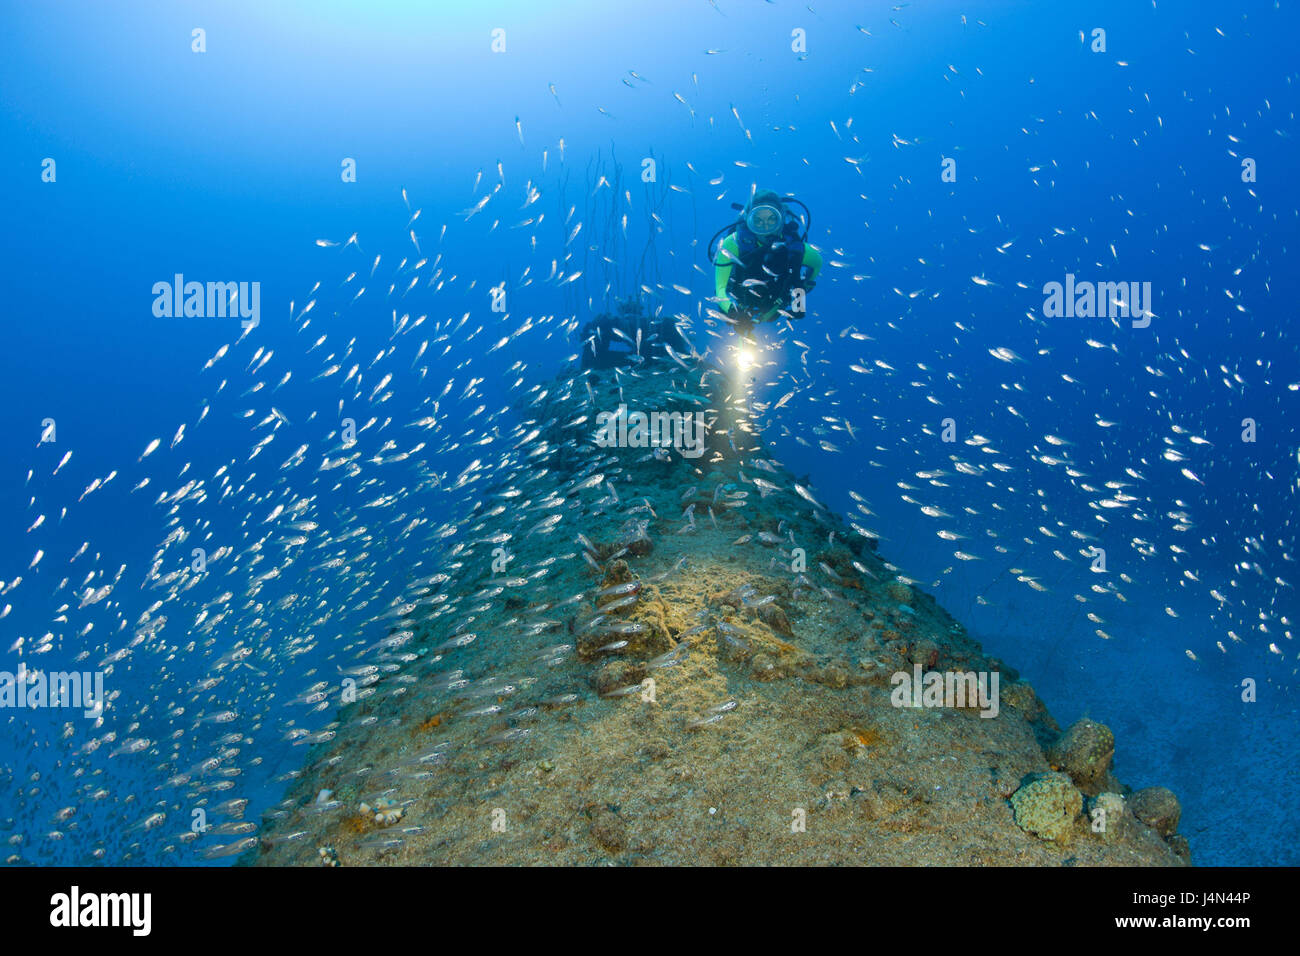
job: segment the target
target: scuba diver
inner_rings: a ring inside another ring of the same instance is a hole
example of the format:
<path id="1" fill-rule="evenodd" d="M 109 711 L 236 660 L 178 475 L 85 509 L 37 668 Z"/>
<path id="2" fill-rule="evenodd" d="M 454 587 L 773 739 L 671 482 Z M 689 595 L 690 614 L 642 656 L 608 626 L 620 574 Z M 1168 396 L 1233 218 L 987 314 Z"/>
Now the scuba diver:
<path id="1" fill-rule="evenodd" d="M 668 357 L 668 349 L 689 356 L 691 348 L 671 316 L 652 317 L 645 314 L 639 302 L 634 298 L 617 301 L 615 313 L 601 313 L 584 325 L 579 333 L 579 338 L 582 343 L 582 367 L 598 369 L 638 364 L 644 360 Z"/>
<path id="2" fill-rule="evenodd" d="M 715 298 L 721 310 L 740 333 L 749 333 L 755 324 L 770 320 L 782 312 L 798 317 L 805 312 L 804 297 L 812 290 L 823 263 L 822 255 L 806 241 L 812 217 L 806 205 L 792 196 L 781 197 L 772 190 L 756 190 L 748 205 L 732 204 L 741 213 L 740 217 L 714 235 L 708 247 L 710 261 L 715 267 Z M 803 208 L 802 222 L 786 205 L 792 202 Z"/>

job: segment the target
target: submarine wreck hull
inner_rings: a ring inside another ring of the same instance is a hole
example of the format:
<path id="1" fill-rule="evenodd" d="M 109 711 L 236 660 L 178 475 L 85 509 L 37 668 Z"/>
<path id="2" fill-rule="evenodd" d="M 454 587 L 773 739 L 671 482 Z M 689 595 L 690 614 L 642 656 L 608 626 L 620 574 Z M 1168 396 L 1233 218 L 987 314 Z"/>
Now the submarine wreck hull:
<path id="1" fill-rule="evenodd" d="M 1027 682 L 980 647 L 948 613 L 883 559 L 874 541 L 858 533 L 764 451 L 736 384 L 705 364 L 664 360 L 608 371 L 573 370 L 530 392 L 515 440 L 496 464 L 497 483 L 463 518 L 435 577 L 412 594 L 413 610 L 391 627 L 407 637 L 364 658 L 366 676 L 338 709 L 334 738 L 313 747 L 286 800 L 265 820 L 261 844 L 241 862 L 264 865 L 702 864 L 887 865 L 1184 865 L 1187 845 L 1172 829 L 1135 816 L 1131 794 L 1109 773 L 1114 741 L 1099 723 L 1062 732 Z"/>

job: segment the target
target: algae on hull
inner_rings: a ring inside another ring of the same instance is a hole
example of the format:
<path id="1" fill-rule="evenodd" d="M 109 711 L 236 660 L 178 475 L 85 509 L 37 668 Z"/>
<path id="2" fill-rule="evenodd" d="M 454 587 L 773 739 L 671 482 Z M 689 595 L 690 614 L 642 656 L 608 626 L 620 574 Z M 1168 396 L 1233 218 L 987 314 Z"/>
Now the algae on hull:
<path id="1" fill-rule="evenodd" d="M 1050 842 L 1017 827 L 1010 798 L 1030 776 L 1051 772 L 1045 753 L 1061 732 L 1027 683 L 983 651 L 946 612 L 877 555 L 876 548 L 769 458 L 745 417 L 743 388 L 711 368 L 656 362 L 631 370 L 561 375 L 521 408 L 523 441 L 501 465 L 511 476 L 479 502 L 462 523 L 449 578 L 415 596 L 422 609 L 398 624 L 412 626 L 416 641 L 397 657 L 380 652 L 381 677 L 363 699 L 340 708 L 336 738 L 314 749 L 289 798 L 266 819 L 261 847 L 246 863 L 319 866 L 322 846 L 341 864 L 886 864 L 1177 865 L 1184 861 L 1159 834 L 1139 822 L 1101 838 L 1081 815 L 1058 825 Z M 711 426 L 707 453 L 694 459 L 645 447 L 601 448 L 592 439 L 597 414 L 619 408 L 708 413 Z M 892 676 L 924 671 L 1001 672 L 1001 709 L 984 718 L 977 707 L 899 708 L 890 703 Z M 356 810 L 368 798 L 402 805 L 399 823 L 386 827 Z M 312 805 L 321 790 L 334 791 L 325 809 Z"/>

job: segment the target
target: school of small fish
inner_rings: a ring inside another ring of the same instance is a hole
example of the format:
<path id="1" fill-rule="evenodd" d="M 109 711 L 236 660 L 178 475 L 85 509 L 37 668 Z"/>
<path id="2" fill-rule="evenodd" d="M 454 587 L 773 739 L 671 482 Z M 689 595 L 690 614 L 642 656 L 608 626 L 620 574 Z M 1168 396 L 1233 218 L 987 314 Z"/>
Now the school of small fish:
<path id="1" fill-rule="evenodd" d="M 760 104 L 712 103 L 698 73 L 679 89 L 649 69 L 620 77 L 625 97 L 655 97 L 739 150 L 726 170 L 685 161 L 649 189 L 609 161 L 574 170 L 564 139 L 542 148 L 526 115 L 505 118 L 527 159 L 477 170 L 462 207 L 433 211 L 406 205 L 390 237 L 317 238 L 323 276 L 288 306 L 286 335 L 236 329 L 196 372 L 207 391 L 199 410 L 109 462 L 86 463 L 57 441 L 25 455 L 28 554 L 5 559 L 0 618 L 22 618 L 22 632 L 6 632 L 11 661 L 105 672 L 108 695 L 99 718 L 6 716 L 21 748 L 61 751 L 57 776 L 6 766 L 8 862 L 72 861 L 145 862 L 231 859 L 258 844 L 247 810 L 267 808 L 313 746 L 336 736 L 340 686 L 357 695 L 439 693 L 455 699 L 462 718 L 510 713 L 520 725 L 483 743 L 509 747 L 541 709 L 562 709 L 590 689 L 522 704 L 521 677 L 467 672 L 455 665 L 458 649 L 505 639 L 473 626 L 490 602 L 521 599 L 520 633 L 545 634 L 564 605 L 637 600 L 631 585 L 554 600 L 546 581 L 554 562 L 593 562 L 593 549 L 573 538 L 570 503 L 580 499 L 620 527 L 649 508 L 620 494 L 617 455 L 596 458 L 561 491 L 544 494 L 545 460 L 588 443 L 598 407 L 580 375 L 552 384 L 561 359 L 575 359 L 582 320 L 629 290 L 681 324 L 697 354 L 671 357 L 688 373 L 696 361 L 730 363 L 734 336 L 705 299 L 713 279 L 685 224 L 748 195 L 780 130 L 754 122 Z M 869 130 L 864 112 L 873 69 L 856 70 L 844 119 L 805 136 L 804 174 L 835 165 L 862 185 L 814 241 L 830 247 L 810 317 L 765 328 L 746 395 L 764 437 L 815 473 L 853 485 L 845 502 L 854 531 L 869 538 L 933 537 L 933 587 L 985 607 L 1027 590 L 1087 623 L 1076 639 L 1126 640 L 1109 620 L 1121 606 L 1160 594 L 1163 614 L 1186 622 L 1187 657 L 1264 646 L 1293 679 L 1297 669 L 1287 602 L 1294 602 L 1296 456 L 1242 471 L 1241 418 L 1277 429 L 1300 386 L 1294 341 L 1281 325 L 1212 351 L 1193 335 L 1212 300 L 1215 321 L 1247 322 L 1265 303 L 1277 263 L 1264 237 L 1230 252 L 1192 240 L 1113 190 L 1102 194 L 1132 229 L 1080 219 L 1035 231 L 917 206 L 959 232 L 900 272 L 877 269 L 874 232 L 851 233 L 855 221 L 884 226 L 892 199 L 915 204 L 902 181 L 872 182 L 873 150 L 920 151 L 915 132 Z M 1045 320 L 1038 289 L 1074 264 L 1100 272 L 1156 243 L 1177 243 L 1185 290 L 1203 313 L 1176 303 L 1139 330 L 1118 319 Z M 126 560 L 92 534 L 95 508 L 128 509 L 159 534 L 151 553 Z M 456 257 L 456 244 L 499 232 L 525 237 L 529 253 L 490 279 Z M 1053 118 L 1029 116 L 1017 136 L 1031 159 L 1024 188 L 1045 195 L 1082 160 L 1039 154 L 1038 137 Z M 1228 222 L 1245 232 L 1263 204 L 1250 187 L 1223 198 L 1179 181 L 1188 201 L 1221 204 Z M 1266 101 L 1219 136 L 1234 159 L 1239 137 L 1274 135 L 1286 123 Z M 519 541 L 553 540 L 553 556 L 470 587 Z M 808 480 L 784 487 L 755 472 L 751 494 L 831 507 Z M 435 772 L 438 748 L 371 770 L 373 778 Z M 43 536 L 78 521 L 92 530 L 74 552 L 55 547 Z M 385 829 L 375 848 L 401 843 L 399 805 L 377 801 Z M 1163 128 L 1165 116 L 1136 88 L 1132 106 L 1148 131 Z M 240 444 L 214 447 L 207 437 L 218 419 L 242 428 Z M 522 665 L 552 668 L 573 650 L 560 642 Z M 410 650 L 419 631 L 434 626 L 447 638 L 424 654 Z M 517 530 L 481 537 L 486 519 L 509 513 Z M 593 617 L 610 653 L 631 636 Z M 944 80 L 978 85 L 980 69 L 950 65 Z M 679 519 L 681 534 L 715 517 L 690 507 Z M 736 708 L 731 699 L 698 716 L 701 730 Z M 533 312 L 527 304 L 537 291 L 568 307 Z M 570 109 L 572 92 L 547 85 L 555 109 Z M 563 424 L 569 449 L 538 437 Z M 613 121 L 632 110 L 612 103 L 595 108 Z M 123 783 L 143 771 L 154 783 L 144 792 Z M 714 509 L 746 506 L 744 495 L 714 501 Z M 338 810 L 326 793 L 311 812 Z M 146 698 L 122 691 L 145 681 Z"/>

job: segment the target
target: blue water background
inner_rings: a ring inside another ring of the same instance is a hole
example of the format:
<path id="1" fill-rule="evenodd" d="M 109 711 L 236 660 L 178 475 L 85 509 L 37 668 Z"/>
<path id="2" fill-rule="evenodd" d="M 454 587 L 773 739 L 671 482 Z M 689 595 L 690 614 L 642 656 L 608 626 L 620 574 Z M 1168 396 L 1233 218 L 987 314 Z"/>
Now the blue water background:
<path id="1" fill-rule="evenodd" d="M 83 540 L 107 575 L 129 564 L 115 597 L 130 622 L 154 599 L 138 588 L 165 523 L 152 498 L 247 454 L 257 436 L 235 415 L 252 346 L 279 351 L 267 388 L 288 368 L 297 380 L 273 402 L 294 422 L 335 415 L 336 391 L 307 385 L 322 354 L 354 335 L 383 344 L 395 310 L 487 326 L 419 381 L 399 354 L 389 415 L 476 376 L 492 409 L 509 403 L 503 372 L 521 360 L 531 382 L 547 379 L 576 348 L 558 334 L 483 354 L 525 318 L 573 314 L 574 290 L 539 281 L 564 249 L 560 192 L 583 213 L 589 162 L 613 152 L 631 178 L 651 154 L 687 192 L 671 194 L 657 242 L 662 301 L 692 317 L 711 288 L 702 246 L 754 183 L 798 194 L 814 211 L 813 241 L 833 260 L 795 337 L 809 345 L 809 390 L 773 415 L 774 452 L 830 505 L 848 513 L 851 489 L 870 501 L 887 557 L 937 595 L 986 645 L 1029 679 L 1063 725 L 1086 714 L 1116 730 L 1118 776 L 1134 786 L 1165 784 L 1178 792 L 1197 863 L 1295 864 L 1295 647 L 1277 618 L 1295 615 L 1294 567 L 1296 465 L 1296 277 L 1287 260 L 1296 235 L 1294 9 L 1267 3 L 1071 3 L 803 4 L 668 4 L 379 4 L 11 4 L 0 66 L 4 347 L 0 349 L 0 580 L 25 577 L 0 628 L 0 650 L 51 630 L 59 578 L 82 579 L 91 563 L 66 564 Z M 144 816 L 162 778 L 146 756 L 92 757 L 111 798 L 80 801 L 62 756 L 60 715 L 12 714 L 0 749 L 26 860 L 82 863 L 96 844 L 114 861 L 138 838 L 134 862 L 151 861 L 166 839 L 123 829 Z M 1136 493 L 1186 505 L 1197 527 L 1177 534 L 1159 508 L 1141 531 L 1161 555 L 1143 561 L 1124 538 L 1105 542 L 1128 603 L 1074 601 L 1093 581 L 1073 542 L 1035 535 L 1054 520 L 1104 535 L 1077 483 L 1026 458 L 1059 434 L 1096 485 L 1140 469 Z M 200 280 L 260 280 L 263 326 L 212 371 L 197 370 L 240 331 L 232 319 L 155 319 L 150 286 L 178 272 Z M 1151 281 L 1158 317 L 1146 331 L 1085 319 L 1043 320 L 1041 285 L 1066 275 Z M 951 448 L 924 434 L 946 416 L 991 440 L 1021 471 L 982 489 L 971 479 L 934 491 L 914 472 L 948 467 Z M 423 249 L 459 277 L 436 295 L 385 303 L 391 262 L 411 255 L 401 189 L 407 189 Z M 290 324 L 318 280 L 323 298 L 378 253 L 385 263 L 361 304 L 298 335 Z M 235 791 L 262 807 L 280 796 L 272 777 L 299 763 L 303 749 L 267 742 Z M 957 562 L 934 521 L 900 499 L 899 480 L 948 512 L 981 562 Z M 142 656 L 116 674 L 123 711 L 151 705 L 159 660 Z M 794 442 L 827 414 L 849 417 L 859 438 L 837 456 Z M 1172 423 L 1211 440 L 1178 466 L 1159 459 Z M 373 576 L 403 586 L 416 555 L 399 548 L 374 557 Z M 516 229 L 527 181 L 542 189 L 545 229 Z M 507 321 L 488 310 L 485 287 L 506 280 L 513 304 Z M 458 216 L 495 184 L 500 160 L 507 185 L 478 217 Z M 464 447 L 426 464 L 453 477 L 475 456 Z M 453 495 L 416 502 L 435 523 L 452 518 Z M 284 438 L 257 465 L 268 474 L 299 442 Z M 798 347 L 787 343 L 765 380 L 797 367 Z M 1093 54 L 1078 34 L 1105 27 L 1109 52 Z M 201 426 L 192 423 L 223 377 L 231 381 Z M 69 629 L 50 658 L 68 662 L 80 647 Z M 358 233 L 364 253 L 314 245 Z M 76 505 L 83 488 L 115 468 L 115 482 Z M 1241 183 L 1240 156 L 1257 160 L 1259 183 Z M 862 376 L 847 367 L 879 360 L 897 371 Z M 42 419 L 58 422 L 58 441 L 38 448 Z M 1231 595 L 1239 610 L 1217 613 L 1209 588 Z M 1051 591 L 1031 592 L 1008 568 L 1036 575 Z M 1242 417 L 1260 422 L 1256 444 L 1239 441 Z M 77 804 L 76 827 L 58 827 L 51 814 Z M 807 57 L 790 51 L 792 28 L 807 30 Z M 358 182 L 340 182 L 341 158 L 356 158 Z M 1082 616 L 1091 608 L 1105 616 L 1106 642 Z M 40 182 L 42 158 L 57 159 L 57 183 Z M 940 181 L 942 158 L 957 158 L 957 183 Z M 1258 681 L 1258 703 L 1241 703 L 1242 679 Z M 190 52 L 193 27 L 207 30 L 207 53 Z M 214 522 L 230 537 L 239 531 L 237 510 Z M 301 357 L 318 332 L 330 332 L 330 347 Z M 490 52 L 494 27 L 506 29 L 507 53 Z M 1027 359 L 1010 365 L 988 355 L 998 346 Z M 181 420 L 190 432 L 174 452 L 166 447 Z M 303 623 L 269 618 L 282 639 Z M 145 443 L 162 436 L 163 449 L 139 464 Z M 840 338 L 847 325 L 874 337 L 870 343 Z M 1245 536 L 1262 538 L 1268 556 L 1243 549 Z M 581 240 L 599 242 L 603 223 L 591 222 Z M 38 546 L 47 554 L 38 572 L 25 570 Z M 784 380 L 762 389 L 771 401 L 789 388 Z M 1228 390 L 1220 363 L 1246 383 Z M 1263 610 L 1269 636 L 1250 630 Z M 1258 560 L 1264 576 L 1233 565 Z M 187 826 L 173 811 L 166 832 Z"/>

